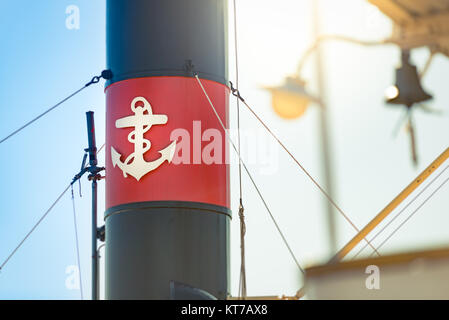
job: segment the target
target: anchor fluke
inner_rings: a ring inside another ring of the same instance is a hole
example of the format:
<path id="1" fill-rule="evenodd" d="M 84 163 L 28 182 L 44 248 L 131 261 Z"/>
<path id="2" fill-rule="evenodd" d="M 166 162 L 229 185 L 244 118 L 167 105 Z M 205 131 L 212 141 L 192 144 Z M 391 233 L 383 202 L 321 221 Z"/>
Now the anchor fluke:
<path id="1" fill-rule="evenodd" d="M 126 179 L 128 173 L 139 181 L 144 175 L 157 168 L 165 161 L 170 163 L 174 155 L 176 147 L 176 141 L 174 141 L 164 149 L 159 151 L 161 157 L 153 161 L 148 162 L 144 160 L 144 154 L 149 151 L 151 145 L 150 141 L 144 138 L 144 134 L 154 125 L 159 125 L 166 124 L 168 120 L 167 115 L 153 114 L 151 105 L 145 98 L 140 96 L 134 98 L 131 104 L 131 109 L 135 115 L 122 118 L 116 121 L 116 128 L 134 127 L 134 129 L 128 136 L 128 141 L 134 144 L 134 152 L 127 157 L 123 162 L 120 159 L 122 155 L 111 146 L 111 158 L 113 167 L 118 166 L 122 171 Z M 143 102 L 143 107 L 137 105 L 138 102 Z"/>
<path id="2" fill-rule="evenodd" d="M 114 167 L 116 167 L 118 164 L 120 168 L 121 160 L 120 162 L 121 154 L 117 152 L 114 148 L 114 147 L 111 146 L 111 158 L 113 166 Z M 123 174 L 126 179 L 127 175 L 126 171 L 123 171 Z"/>
<path id="3" fill-rule="evenodd" d="M 150 162 L 146 162 L 138 158 L 134 158 L 131 163 L 128 164 L 121 161 L 121 154 L 119 153 L 111 146 L 111 157 L 112 163 L 114 167 L 118 166 L 122 171 L 125 178 L 126 178 L 128 173 L 138 181 L 143 177 L 143 176 L 159 167 L 166 160 L 169 164 L 172 160 L 176 149 L 176 141 L 173 141 L 172 143 L 162 150 L 158 151 L 162 156 L 155 160 Z"/>
<path id="4" fill-rule="evenodd" d="M 162 150 L 159 151 L 160 155 L 161 153 L 161 158 L 164 158 L 169 164 L 172 160 L 176 149 L 176 141 L 173 141 L 171 144 Z"/>

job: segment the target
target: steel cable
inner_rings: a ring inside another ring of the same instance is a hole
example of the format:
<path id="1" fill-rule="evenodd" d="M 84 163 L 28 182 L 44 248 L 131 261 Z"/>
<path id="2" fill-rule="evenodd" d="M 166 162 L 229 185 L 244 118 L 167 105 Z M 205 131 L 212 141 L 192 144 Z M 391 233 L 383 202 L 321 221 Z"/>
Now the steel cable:
<path id="1" fill-rule="evenodd" d="M 256 183 L 248 169 L 232 139 L 230 138 L 225 126 L 222 121 L 216 110 L 205 89 L 201 81 L 196 73 L 194 75 L 198 82 L 213 111 L 225 133 L 226 137 L 229 141 L 237 154 L 241 162 L 244 169 L 248 175 L 252 183 L 264 205 L 270 217 L 282 239 L 290 254 L 295 263 L 300 271 L 304 273 L 303 269 L 300 265 L 290 246 L 278 224 L 267 204 Z"/>

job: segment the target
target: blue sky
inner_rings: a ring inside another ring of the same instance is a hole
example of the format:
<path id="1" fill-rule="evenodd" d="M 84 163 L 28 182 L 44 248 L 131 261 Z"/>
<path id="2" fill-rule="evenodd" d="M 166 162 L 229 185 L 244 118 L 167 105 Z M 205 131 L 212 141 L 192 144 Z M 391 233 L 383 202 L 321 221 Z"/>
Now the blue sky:
<path id="1" fill-rule="evenodd" d="M 103 1 L 76 1 L 81 13 L 80 30 L 67 30 L 65 23 L 67 6 L 75 3 L 68 1 L 2 1 L 0 5 L 2 49 L 0 53 L 0 68 L 2 76 L 0 92 L 0 98 L 2 102 L 0 135 L 4 136 L 64 97 L 82 86 L 105 68 L 105 5 Z M 0 217 L 1 260 L 6 258 L 7 254 L 18 242 L 45 211 L 78 171 L 86 143 L 85 111 L 95 111 L 97 118 L 97 138 L 100 144 L 104 141 L 104 105 L 103 82 L 89 88 L 28 128 L 1 145 L 1 194 L 0 198 L 3 205 Z M 65 286 L 65 267 L 76 263 L 70 194 L 68 192 L 45 221 L 6 266 L 0 275 L 0 298 L 54 298 L 67 299 L 79 297 L 79 291 L 67 290 Z M 77 199 L 78 221 L 82 239 L 81 244 L 84 255 L 89 252 L 90 186 L 83 182 L 83 198 Z M 88 280 L 90 264 L 89 258 L 84 258 L 82 270 L 84 279 Z"/>
<path id="2" fill-rule="evenodd" d="M 393 139 L 392 130 L 401 113 L 384 105 L 383 90 L 394 81 L 394 69 L 399 61 L 399 51 L 396 47 L 362 48 L 348 44 L 331 43 L 324 45 L 327 96 L 331 119 L 336 200 L 361 228 L 398 193 L 429 163 L 448 146 L 448 114 L 438 116 L 416 113 L 417 135 L 420 163 L 417 169 L 411 165 L 407 135 L 403 132 Z M 0 1 L 0 36 L 2 43 L 0 55 L 1 138 L 83 85 L 105 68 L 105 0 L 45 1 Z M 78 171 L 86 143 L 85 111 L 95 111 L 98 145 L 104 142 L 104 103 L 103 82 L 87 89 L 14 137 L 0 145 L 0 262 L 4 259 L 60 193 Z M 260 86 L 280 83 L 286 74 L 293 73 L 300 56 L 311 42 L 310 1 L 276 0 L 238 1 L 240 84 L 242 95 L 266 121 L 317 179 L 321 179 L 318 150 L 316 106 L 311 106 L 302 119 L 286 122 L 276 117 L 270 106 L 270 97 Z M 80 291 L 66 289 L 66 266 L 77 264 L 70 193 L 67 193 L 46 219 L 0 273 L 0 299 L 79 299 Z M 301 263 L 305 266 L 324 261 L 328 255 L 323 198 L 285 154 L 279 152 L 278 169 L 275 174 L 262 174 L 256 165 L 250 165 L 265 196 Z M 293 294 L 300 285 L 298 273 L 247 177 L 243 180 L 247 223 L 247 259 L 248 293 L 252 295 Z M 338 33 L 365 39 L 382 39 L 391 33 L 391 22 L 363 0 L 324 1 L 322 5 L 323 33 Z M 435 197 L 383 250 L 390 252 L 445 245 L 449 240 L 447 230 L 449 205 L 446 186 Z M 77 184 L 75 190 L 80 242 L 84 296 L 90 296 L 90 185 L 83 179 L 83 197 L 79 198 Z M 449 99 L 447 84 L 449 65 L 448 58 L 437 54 L 422 84 L 436 97 L 429 105 L 448 111 Z M 231 235 L 231 292 L 235 295 L 238 287 L 239 249 L 238 219 L 233 219 Z M 67 6 L 73 4 L 80 8 L 80 30 L 67 30 L 65 23 Z M 355 234 L 342 219 L 338 217 L 339 248 Z M 242 110 L 242 127 L 255 130 L 259 127 L 249 113 Z M 232 206 L 236 214 L 238 190 L 235 166 L 232 172 Z M 303 70 L 310 89 L 314 90 L 313 58 Z M 428 55 L 427 49 L 417 49 L 411 58 L 420 68 Z M 233 37 L 229 38 L 230 78 L 234 79 Z M 104 185 L 100 182 L 99 215 L 104 211 Z M 231 100 L 231 117 L 235 115 L 235 101 Z"/>

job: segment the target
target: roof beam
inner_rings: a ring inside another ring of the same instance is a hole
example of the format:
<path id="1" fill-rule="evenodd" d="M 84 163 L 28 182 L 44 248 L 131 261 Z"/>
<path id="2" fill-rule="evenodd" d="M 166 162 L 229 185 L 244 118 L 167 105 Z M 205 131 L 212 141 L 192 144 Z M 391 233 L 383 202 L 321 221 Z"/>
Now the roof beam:
<path id="1" fill-rule="evenodd" d="M 374 5 L 381 11 L 395 22 L 401 24 L 414 20 L 414 17 L 405 9 L 393 0 L 367 0 Z"/>

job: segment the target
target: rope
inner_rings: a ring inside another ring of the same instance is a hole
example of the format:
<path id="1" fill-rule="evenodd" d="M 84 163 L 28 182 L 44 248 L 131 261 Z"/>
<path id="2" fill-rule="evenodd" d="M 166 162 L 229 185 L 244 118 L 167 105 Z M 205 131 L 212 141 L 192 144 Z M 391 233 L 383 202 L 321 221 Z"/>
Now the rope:
<path id="1" fill-rule="evenodd" d="M 239 295 L 242 299 L 246 299 L 247 294 L 246 281 L 246 277 L 245 254 L 245 243 L 244 239 L 246 232 L 246 226 L 244 212 L 244 208 L 240 201 L 238 216 L 239 214 L 240 228 L 240 238 L 241 242 L 240 246 L 241 250 L 241 266 L 240 270 L 239 291 Z"/>
<path id="2" fill-rule="evenodd" d="M 97 83 L 99 82 L 100 78 L 109 79 L 112 77 L 112 73 L 108 70 L 104 70 L 101 75 L 102 76 L 97 76 L 93 77 L 91 81 L 87 83 L 82 87 L 71 94 L 59 102 L 42 113 L 22 126 L 11 133 L 1 140 L 0 139 L 0 144 L 7 140 L 36 121 L 56 108 L 60 105 L 74 96 L 92 84 Z"/>
<path id="3" fill-rule="evenodd" d="M 245 242 L 246 226 L 245 221 L 243 201 L 242 190 L 242 178 L 241 161 L 239 158 L 239 164 L 238 168 L 239 174 L 239 207 L 240 235 L 241 263 L 240 273 L 239 288 L 239 296 L 244 299 L 245 299 L 247 295 L 246 278 L 245 255 Z M 233 1 L 234 17 L 234 31 L 235 53 L 235 61 L 236 83 L 236 87 L 238 91 L 239 85 L 239 78 L 238 55 L 238 49 L 237 26 L 237 15 L 236 0 Z M 241 146 L 240 123 L 240 100 L 236 97 L 237 105 L 237 121 L 238 143 L 238 153 L 241 154 Z"/>
<path id="4" fill-rule="evenodd" d="M 420 192 L 397 213 L 377 234 L 376 232 L 375 236 L 369 241 L 373 241 L 397 218 L 426 190 L 432 184 L 437 180 L 437 178 L 441 176 L 449 167 L 449 166 L 446 166 L 436 177 L 423 188 Z M 367 246 L 367 244 L 366 244 L 350 259 L 355 259 Z"/>
<path id="5" fill-rule="evenodd" d="M 62 197 L 69 189 L 72 186 L 69 184 L 64 190 L 57 198 L 48 209 L 37 222 L 26 235 L 10 254 L 6 259 L 0 266 L 0 270 L 2 270 L 6 264 L 17 251 L 23 244 L 34 231 L 37 227 L 45 218 L 50 212 L 57 203 Z"/>
<path id="6" fill-rule="evenodd" d="M 424 204 L 434 196 L 446 183 L 449 179 L 449 178 L 446 178 L 441 185 L 440 185 L 424 200 L 422 204 L 415 209 L 396 229 L 376 248 L 377 250 L 381 248 L 400 228 L 408 221 L 409 221 L 412 216 L 420 209 L 424 206 Z M 371 253 L 370 257 L 372 255 Z"/>
<path id="7" fill-rule="evenodd" d="M 252 183 L 264 205 L 277 230 L 280 235 L 292 258 L 300 271 L 304 274 L 304 271 L 300 265 L 293 252 L 285 237 L 280 228 L 266 202 L 255 182 L 240 154 L 237 148 L 231 138 L 230 138 L 225 126 L 224 125 L 214 106 L 197 74 L 195 72 L 194 75 L 210 105 L 225 133 L 226 137 L 229 141 L 237 154 L 241 162 L 243 167 L 250 179 Z"/>
<path id="8" fill-rule="evenodd" d="M 287 153 L 300 168 L 315 185 L 322 193 L 327 199 L 357 232 L 361 232 L 360 231 L 350 218 L 346 215 L 343 211 L 329 195 L 311 175 L 301 164 L 287 148 L 280 140 L 264 122 L 253 110 L 240 95 L 240 94 L 237 90 L 233 88 L 231 82 L 231 88 L 233 95 L 237 96 L 262 125 Z M 379 256 L 380 256 L 376 249 L 367 238 L 363 238 Z"/>
<path id="9" fill-rule="evenodd" d="M 72 202 L 73 216 L 74 226 L 75 238 L 75 242 L 77 258 L 77 263 L 79 275 L 80 292 L 81 300 L 83 300 L 82 276 L 81 273 L 80 257 L 79 250 L 79 244 L 77 226 L 76 215 L 75 202 L 73 190 L 73 184 L 71 184 L 71 196 Z"/>

